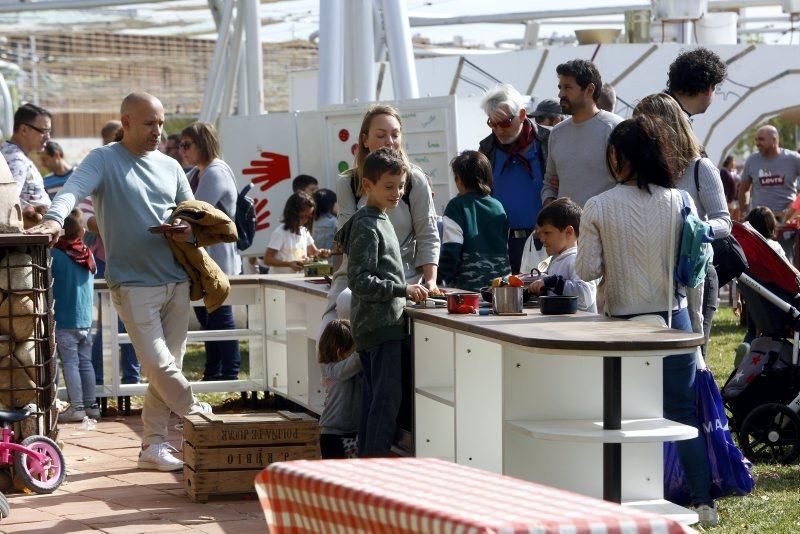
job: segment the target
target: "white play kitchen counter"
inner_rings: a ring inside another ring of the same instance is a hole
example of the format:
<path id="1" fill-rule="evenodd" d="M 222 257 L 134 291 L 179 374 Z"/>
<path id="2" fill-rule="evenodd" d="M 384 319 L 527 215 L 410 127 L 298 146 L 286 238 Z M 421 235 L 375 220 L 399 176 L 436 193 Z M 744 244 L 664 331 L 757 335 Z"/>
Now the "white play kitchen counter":
<path id="1" fill-rule="evenodd" d="M 697 430 L 662 418 L 662 357 L 689 352 L 702 343 L 702 336 L 633 322 L 612 320 L 589 314 L 542 316 L 537 309 L 526 309 L 527 317 L 508 317 L 447 314 L 445 310 L 409 309 L 413 331 L 415 390 L 415 443 L 417 456 L 431 456 L 646 509 L 687 522 L 696 521 L 696 514 L 663 500 L 663 442 L 694 437 Z"/>
<path id="2" fill-rule="evenodd" d="M 408 309 L 414 356 L 414 381 L 412 392 L 415 407 L 413 447 L 417 456 L 439 458 L 653 511 L 687 523 L 697 520 L 694 513 L 663 501 L 662 442 L 691 438 L 697 430 L 664 419 L 662 407 L 662 357 L 689 352 L 702 343 L 702 336 L 629 321 L 614 321 L 595 315 L 542 316 L 537 309 L 526 309 L 527 316 L 450 315 L 443 309 Z M 329 286 L 320 279 L 307 279 L 299 275 L 232 277 L 231 304 L 248 304 L 248 329 L 238 331 L 190 333 L 190 340 L 197 341 L 233 335 L 250 339 L 250 380 L 192 384 L 200 390 L 268 390 L 320 414 L 323 396 L 315 346 Z M 127 386 L 118 384 L 117 368 L 108 360 L 114 379 L 113 394 L 140 394 L 145 385 Z M 104 335 L 124 343 L 128 337 L 108 327 Z M 115 351 L 105 358 L 116 361 Z"/>

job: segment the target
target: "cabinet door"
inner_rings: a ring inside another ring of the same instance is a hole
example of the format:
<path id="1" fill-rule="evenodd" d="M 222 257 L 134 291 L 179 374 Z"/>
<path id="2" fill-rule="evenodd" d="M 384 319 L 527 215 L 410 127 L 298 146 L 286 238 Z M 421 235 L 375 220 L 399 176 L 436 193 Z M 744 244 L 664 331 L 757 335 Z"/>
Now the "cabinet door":
<path id="1" fill-rule="evenodd" d="M 455 428 L 454 411 L 452 407 L 419 394 L 415 398 L 415 453 L 417 457 L 430 457 L 453 461 L 455 457 L 454 428 Z"/>
<path id="2" fill-rule="evenodd" d="M 455 371 L 456 379 L 455 390 L 456 406 L 456 458 L 458 463 L 475 467 L 502 474 L 503 463 L 502 454 L 503 421 L 502 384 L 502 345 L 462 334 L 456 334 L 456 345 Z"/>
<path id="3" fill-rule="evenodd" d="M 436 387 L 447 387 L 452 388 L 454 383 L 454 335 L 451 331 L 415 321 L 414 326 L 415 385 L 417 388 Z"/>

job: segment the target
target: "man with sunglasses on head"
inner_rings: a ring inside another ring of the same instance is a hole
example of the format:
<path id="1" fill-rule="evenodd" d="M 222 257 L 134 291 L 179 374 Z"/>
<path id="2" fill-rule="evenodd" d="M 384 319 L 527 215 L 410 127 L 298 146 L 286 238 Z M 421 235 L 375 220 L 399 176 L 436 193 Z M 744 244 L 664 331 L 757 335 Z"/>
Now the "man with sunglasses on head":
<path id="1" fill-rule="evenodd" d="M 544 206 L 556 198 L 569 197 L 581 207 L 590 199 L 615 185 L 606 163 L 606 148 L 609 135 L 622 118 L 612 113 L 599 109 L 597 103 L 600 97 L 603 84 L 598 68 L 589 60 L 575 59 L 559 65 L 556 70 L 558 77 L 559 100 L 563 112 L 571 116 L 554 127 L 549 135 L 545 185 L 542 189 L 542 199 Z"/>
<path id="2" fill-rule="evenodd" d="M 13 134 L 10 139 L 0 146 L 0 152 L 7 162 L 13 177 L 20 190 L 20 203 L 22 207 L 26 226 L 41 220 L 41 214 L 51 205 L 51 200 L 45 189 L 43 179 L 38 169 L 28 155 L 34 152 L 41 152 L 50 138 L 52 116 L 50 112 L 34 104 L 26 103 L 17 109 L 14 116 Z"/>
<path id="3" fill-rule="evenodd" d="M 545 155 L 541 141 L 537 136 L 535 126 L 527 116 L 525 105 L 527 101 L 513 86 L 506 84 L 495 87 L 484 95 L 481 106 L 487 115 L 487 124 L 493 132 L 479 143 L 479 149 L 489 160 L 492 166 L 494 184 L 492 194 L 503 206 L 508 217 L 510 227 L 508 245 L 510 263 L 513 273 L 519 272 L 525 242 L 532 231 L 541 206 L 541 189 L 543 184 Z"/>

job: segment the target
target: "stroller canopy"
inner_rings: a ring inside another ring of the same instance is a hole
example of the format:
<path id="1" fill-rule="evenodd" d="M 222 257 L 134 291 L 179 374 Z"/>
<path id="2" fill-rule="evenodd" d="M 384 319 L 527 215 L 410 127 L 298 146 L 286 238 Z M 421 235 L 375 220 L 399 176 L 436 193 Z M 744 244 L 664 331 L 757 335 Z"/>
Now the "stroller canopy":
<path id="1" fill-rule="evenodd" d="M 732 234 L 740 244 L 749 263 L 747 274 L 763 284 L 773 284 L 793 295 L 800 293 L 800 273 L 783 257 L 773 250 L 764 238 L 747 223 L 733 222 Z"/>

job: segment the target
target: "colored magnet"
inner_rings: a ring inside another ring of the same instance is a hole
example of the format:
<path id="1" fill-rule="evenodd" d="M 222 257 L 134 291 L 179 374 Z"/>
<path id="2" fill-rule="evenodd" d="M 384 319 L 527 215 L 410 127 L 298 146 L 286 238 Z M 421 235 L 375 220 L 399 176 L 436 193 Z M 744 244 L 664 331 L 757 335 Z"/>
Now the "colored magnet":
<path id="1" fill-rule="evenodd" d="M 348 163 L 344 161 L 340 161 L 337 166 L 339 173 L 343 173 L 349 169 L 349 165 Z"/>
<path id="2" fill-rule="evenodd" d="M 358 150 L 358 145 L 359 144 L 355 143 L 351 146 L 351 154 L 354 155 L 355 155 Z"/>
<path id="3" fill-rule="evenodd" d="M 350 135 L 348 130 L 343 128 L 339 130 L 338 136 L 341 142 L 345 142 L 349 140 Z"/>

